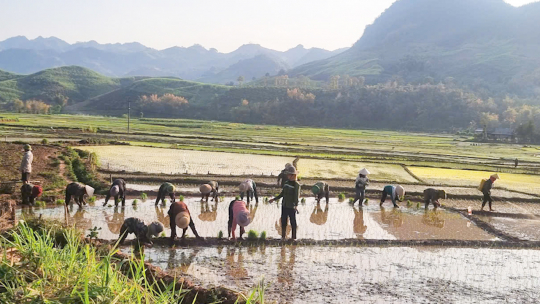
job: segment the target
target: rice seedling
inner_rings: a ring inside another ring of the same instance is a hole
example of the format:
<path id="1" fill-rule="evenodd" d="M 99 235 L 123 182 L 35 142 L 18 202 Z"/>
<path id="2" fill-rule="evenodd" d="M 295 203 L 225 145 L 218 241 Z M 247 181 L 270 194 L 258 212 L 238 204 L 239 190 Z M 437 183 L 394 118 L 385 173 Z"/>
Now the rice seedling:
<path id="1" fill-rule="evenodd" d="M 169 202 L 168 199 L 163 199 L 161 203 L 163 205 L 161 206 L 166 206 L 168 203 Z"/>
<path id="2" fill-rule="evenodd" d="M 257 231 L 253 230 L 249 230 L 247 239 L 253 241 L 258 239 L 259 237 L 259 235 Z"/>
<path id="3" fill-rule="evenodd" d="M 166 237 L 166 233 L 164 232 L 163 231 L 160 235 L 160 237 L 164 237 L 162 238 Z"/>
<path id="4" fill-rule="evenodd" d="M 338 195 L 338 199 L 341 201 L 345 200 L 346 199 L 346 195 L 343 193 L 339 193 Z"/>
<path id="5" fill-rule="evenodd" d="M 369 200 L 367 197 L 364 202 L 365 205 L 367 206 L 369 202 Z"/>
<path id="6" fill-rule="evenodd" d="M 268 197 L 264 197 L 263 201 L 264 203 L 268 203 L 269 202 L 269 198 Z"/>
<path id="7" fill-rule="evenodd" d="M 143 202 L 147 200 L 148 199 L 148 195 L 145 193 L 141 193 L 140 198 Z"/>
<path id="8" fill-rule="evenodd" d="M 240 196 L 238 194 L 236 197 L 235 195 L 235 200 L 241 200 Z"/>
<path id="9" fill-rule="evenodd" d="M 218 238 L 219 240 L 223 239 L 223 232 L 221 229 L 218 233 L 217 239 Z"/>
<path id="10" fill-rule="evenodd" d="M 88 202 L 91 203 L 95 203 L 95 202 L 97 198 L 96 196 L 91 196 L 93 197 L 88 197 Z"/>
<path id="11" fill-rule="evenodd" d="M 138 203 L 139 202 L 138 199 L 134 199 L 132 202 L 132 205 L 136 206 Z"/>
<path id="12" fill-rule="evenodd" d="M 267 237 L 267 235 L 266 231 L 262 231 L 260 235 L 260 239 L 261 241 L 265 241 Z"/>
<path id="13" fill-rule="evenodd" d="M 179 197 L 179 201 L 183 202 L 185 198 L 183 197 L 185 196 L 181 195 Z"/>
<path id="14" fill-rule="evenodd" d="M 410 207 L 408 208 L 412 207 L 412 202 L 409 200 L 407 200 L 407 207 Z"/>
<path id="15" fill-rule="evenodd" d="M 417 209 L 421 207 L 421 205 L 419 201 L 416 206 Z"/>
<path id="16" fill-rule="evenodd" d="M 57 205 L 64 205 L 65 204 L 65 200 L 63 199 L 57 199 L 56 202 Z"/>
<path id="17" fill-rule="evenodd" d="M 355 199 L 351 197 L 350 199 L 349 197 L 349 203 L 352 204 L 353 204 Z"/>
<path id="18" fill-rule="evenodd" d="M 49 143 L 47 142 L 49 142 L 47 138 L 43 138 L 41 141 L 42 144 L 45 145 Z"/>
<path id="19" fill-rule="evenodd" d="M 301 198 L 301 203 L 304 204 L 306 203 L 306 199 L 305 198 Z"/>
<path id="20" fill-rule="evenodd" d="M 87 236 L 88 238 L 93 239 L 97 239 L 97 237 L 99 234 L 99 232 L 97 232 L 103 228 L 101 227 L 94 226 L 96 227 L 89 229 L 89 234 Z"/>
<path id="21" fill-rule="evenodd" d="M 45 207 L 46 205 L 47 204 L 43 201 L 36 201 L 35 204 L 37 207 Z"/>

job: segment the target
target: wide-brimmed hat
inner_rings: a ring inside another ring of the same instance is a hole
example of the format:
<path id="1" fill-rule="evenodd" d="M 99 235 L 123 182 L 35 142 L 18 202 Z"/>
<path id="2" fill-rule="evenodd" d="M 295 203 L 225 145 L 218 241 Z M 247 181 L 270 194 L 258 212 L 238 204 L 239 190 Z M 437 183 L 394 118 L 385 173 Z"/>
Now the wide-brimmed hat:
<path id="1" fill-rule="evenodd" d="M 364 168 L 359 171 L 359 175 L 363 175 L 366 176 L 370 174 L 370 172 L 365 168 Z"/>
<path id="2" fill-rule="evenodd" d="M 298 173 L 298 172 L 294 166 L 290 166 L 292 167 L 287 167 L 284 171 L 285 174 L 290 175 L 297 175 Z"/>
<path id="3" fill-rule="evenodd" d="M 401 185 L 397 185 L 399 186 L 396 186 L 396 193 L 400 198 L 404 196 L 405 194 L 405 190 Z"/>
<path id="4" fill-rule="evenodd" d="M 320 186 L 316 184 L 312 186 L 312 190 L 311 188 L 313 194 L 319 194 L 321 190 Z"/>
<path id="5" fill-rule="evenodd" d="M 115 186 L 111 187 L 110 191 L 110 195 L 113 196 L 113 197 L 118 195 L 120 191 L 119 186 L 117 185 L 113 185 Z"/>
<path id="6" fill-rule="evenodd" d="M 85 186 L 86 192 L 86 194 L 90 197 L 92 197 L 94 193 L 95 189 L 92 187 L 87 185 Z"/>
<path id="7" fill-rule="evenodd" d="M 249 225 L 250 223 L 250 221 L 249 212 L 244 211 L 244 212 L 239 213 L 237 217 L 237 222 L 241 227 L 245 227 Z"/>
<path id="8" fill-rule="evenodd" d="M 24 146 L 24 150 L 27 151 L 31 151 L 32 149 L 30 145 L 29 144 L 25 144 Z"/>
<path id="9" fill-rule="evenodd" d="M 500 179 L 499 175 L 498 174 L 494 174 L 490 176 L 490 178 L 499 179 Z"/>
<path id="10" fill-rule="evenodd" d="M 148 226 L 148 235 L 151 236 L 158 236 L 164 229 L 163 225 L 159 222 L 155 221 Z"/>
<path id="11" fill-rule="evenodd" d="M 212 186 L 208 184 L 205 184 L 201 185 L 199 189 L 202 194 L 209 194 L 212 190 Z"/>
<path id="12" fill-rule="evenodd" d="M 177 227 L 182 229 L 186 229 L 189 225 L 191 218 L 190 220 L 190 216 L 188 212 L 180 212 L 182 213 L 178 213 L 175 218 L 175 222 Z"/>
<path id="13" fill-rule="evenodd" d="M 175 186 L 169 183 L 170 184 L 167 184 L 164 190 L 169 193 L 173 193 L 175 190 Z"/>
<path id="14" fill-rule="evenodd" d="M 239 186 L 239 191 L 242 192 L 247 192 L 245 191 L 251 190 L 250 187 L 250 186 L 248 181 L 246 181 L 242 182 Z"/>
<path id="15" fill-rule="evenodd" d="M 286 163 L 285 166 L 285 168 L 293 167 L 294 166 L 290 163 Z"/>
<path id="16" fill-rule="evenodd" d="M 447 199 L 447 194 L 445 190 L 438 190 L 439 192 L 439 198 L 446 199 Z"/>

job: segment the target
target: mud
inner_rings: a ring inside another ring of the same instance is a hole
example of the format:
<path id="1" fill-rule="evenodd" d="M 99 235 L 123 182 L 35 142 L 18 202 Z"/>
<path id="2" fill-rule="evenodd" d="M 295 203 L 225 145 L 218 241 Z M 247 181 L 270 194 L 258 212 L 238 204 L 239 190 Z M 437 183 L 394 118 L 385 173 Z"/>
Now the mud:
<path id="1" fill-rule="evenodd" d="M 384 208 L 372 203 L 359 209 L 357 204 L 354 208 L 347 202 L 342 202 L 332 198 L 328 206 L 324 201 L 317 206 L 314 198 L 308 198 L 305 204 L 300 204 L 298 218 L 298 239 L 328 240 L 351 239 L 416 240 L 437 239 L 484 240 L 495 240 L 494 236 L 477 227 L 469 220 L 458 214 L 442 210 L 426 210 L 414 206 L 409 208 L 405 207 L 398 209 L 390 208 L 391 203 L 387 202 Z M 75 205 L 69 209 L 68 222 L 85 231 L 94 227 L 101 227 L 98 237 L 104 239 L 117 239 L 123 221 L 130 217 L 139 217 L 147 222 L 158 221 L 164 225 L 166 235 L 170 236 L 170 225 L 167 213 L 169 207 L 155 206 L 151 196 L 146 202 L 140 200 L 136 206 L 132 205 L 133 200 L 127 200 L 126 207 L 102 207 L 103 200 L 97 201 L 94 206 L 79 207 Z M 231 197 L 221 202 L 202 203 L 199 198 L 190 197 L 185 199 L 200 235 L 204 237 L 215 237 L 221 229 L 227 235 L 228 207 Z M 251 213 L 252 223 L 246 228 L 261 232 L 266 230 L 268 238 L 281 238 L 281 205 L 259 202 L 259 204 L 253 203 L 248 207 Z M 64 210 L 61 205 L 47 208 L 19 209 L 18 213 L 23 217 L 40 216 L 64 221 Z M 290 224 L 287 230 L 287 237 L 291 236 Z M 188 229 L 188 235 L 193 235 Z M 109 204 L 115 204 L 111 200 Z"/>
<path id="2" fill-rule="evenodd" d="M 235 290 L 247 292 L 262 281 L 266 286 L 266 299 L 280 303 L 378 303 L 397 302 L 401 303 L 450 302 L 488 302 L 492 303 L 523 302 L 535 302 L 540 296 L 540 259 L 536 250 L 479 249 L 418 247 L 376 248 L 354 247 L 309 247 L 293 246 L 271 247 L 228 247 L 170 249 L 157 247 L 144 250 L 147 261 L 166 270 L 172 275 L 182 275 L 205 287 L 223 286 Z"/>

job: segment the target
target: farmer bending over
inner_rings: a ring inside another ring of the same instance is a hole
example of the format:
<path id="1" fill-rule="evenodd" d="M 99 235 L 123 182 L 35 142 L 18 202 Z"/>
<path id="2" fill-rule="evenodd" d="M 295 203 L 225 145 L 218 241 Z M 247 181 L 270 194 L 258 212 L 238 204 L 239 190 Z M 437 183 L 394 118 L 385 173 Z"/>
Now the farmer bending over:
<path id="1" fill-rule="evenodd" d="M 81 208 L 83 204 L 86 205 L 86 201 L 84 200 L 84 196 L 86 195 L 90 197 L 92 196 L 94 192 L 94 188 L 91 187 L 87 185 L 82 184 L 82 183 L 75 182 L 70 184 L 66 187 L 65 205 L 68 206 L 70 202 L 72 197 L 74 197 L 75 201 Z"/>
<path id="2" fill-rule="evenodd" d="M 137 218 L 132 217 L 125 220 L 121 227 L 120 231 L 119 244 L 123 244 L 123 243 L 129 233 L 134 233 L 139 243 L 144 243 L 153 244 L 151 240 L 153 237 L 157 237 L 164 229 L 163 225 L 158 222 L 153 222 L 148 226 L 141 220 Z"/>
<path id="3" fill-rule="evenodd" d="M 115 206 L 117 206 L 121 198 L 122 202 L 122 206 L 125 206 L 125 200 L 126 182 L 122 179 L 115 179 L 112 184 L 104 202 L 103 206 L 106 206 L 110 198 L 110 197 L 114 197 L 115 202 Z"/>
<path id="4" fill-rule="evenodd" d="M 240 200 L 232 200 L 229 206 L 228 234 L 229 239 L 232 231 L 232 239 L 236 241 L 236 233 L 235 235 L 236 226 L 239 225 L 240 227 L 240 234 L 239 239 L 242 240 L 242 236 L 245 232 L 245 227 L 249 225 L 250 221 L 250 214 L 246 206 L 246 203 Z"/>
<path id="5" fill-rule="evenodd" d="M 199 235 L 196 229 L 193 221 L 190 215 L 189 209 L 185 203 L 181 201 L 173 202 L 170 207 L 168 214 L 170 219 L 171 235 L 171 243 L 173 243 L 176 237 L 176 227 L 183 229 L 182 238 L 184 240 L 188 225 L 190 227 L 197 239 L 203 239 Z"/>
<path id="6" fill-rule="evenodd" d="M 241 200 L 243 200 L 244 196 L 244 194 L 246 194 L 247 200 L 247 204 L 251 203 L 250 202 L 250 198 L 252 201 L 254 197 L 256 202 L 258 205 L 258 196 L 256 184 L 253 180 L 249 179 L 239 184 L 240 196 Z"/>
<path id="7" fill-rule="evenodd" d="M 434 208 L 436 208 L 440 206 L 439 199 L 446 199 L 447 197 L 445 190 L 439 190 L 431 188 L 429 188 L 424 190 L 424 195 L 425 209 L 427 209 L 431 201 L 432 205 L 433 204 Z"/>
<path id="8" fill-rule="evenodd" d="M 219 190 L 219 186 L 218 182 L 214 181 L 209 181 L 209 182 L 200 186 L 201 197 L 201 201 L 202 200 L 206 199 L 207 204 L 209 198 L 211 194 L 213 201 L 217 201 Z"/>
<path id="9" fill-rule="evenodd" d="M 282 235 L 282 239 L 285 239 L 286 234 L 287 222 L 287 218 L 290 218 L 290 222 L 292 227 L 292 239 L 296 239 L 296 231 L 297 229 L 296 216 L 300 193 L 300 185 L 297 181 L 297 176 L 298 172 L 292 165 L 285 170 L 288 179 L 285 183 L 281 192 L 278 196 L 274 198 L 269 201 L 271 203 L 278 199 L 283 198 L 282 207 L 281 221 Z"/>
<path id="10" fill-rule="evenodd" d="M 29 205 L 33 206 L 36 198 L 40 196 L 41 196 L 42 192 L 43 192 L 42 187 L 37 185 L 35 186 L 31 184 L 25 183 L 21 188 L 22 203 L 26 205 Z"/>
<path id="11" fill-rule="evenodd" d="M 494 211 L 492 208 L 492 203 L 491 190 L 493 186 L 493 183 L 499 178 L 498 174 L 494 174 L 489 177 L 491 178 L 484 182 L 484 184 L 482 189 L 483 197 L 482 207 L 481 210 L 483 211 L 484 208 L 486 204 L 486 202 L 489 202 L 489 209 L 490 211 Z"/>
<path id="12" fill-rule="evenodd" d="M 364 169 L 360 170 L 355 182 L 355 189 L 356 193 L 355 198 L 353 205 L 359 200 L 359 206 L 362 208 L 365 197 L 365 190 L 367 186 L 368 184 L 369 186 L 369 180 L 368 176 L 370 173 L 366 168 L 362 168 Z"/>
<path id="13" fill-rule="evenodd" d="M 317 201 L 317 204 L 319 204 L 323 196 L 326 198 L 326 204 L 328 204 L 329 200 L 329 193 L 330 195 L 329 185 L 325 182 L 320 181 L 315 184 L 312 188 L 312 192 L 315 196 Z"/>
<path id="14" fill-rule="evenodd" d="M 172 183 L 168 182 L 166 182 L 161 185 L 158 191 L 157 200 L 156 198 L 155 206 L 157 206 L 158 205 L 160 201 L 165 201 L 166 194 L 167 195 L 169 195 L 171 199 L 171 203 L 175 203 L 175 187 Z"/>
<path id="15" fill-rule="evenodd" d="M 385 201 L 387 196 L 390 195 L 390 197 L 394 206 L 394 208 L 399 208 L 399 207 L 396 202 L 397 201 L 401 201 L 404 199 L 405 191 L 403 187 L 399 185 L 397 186 L 388 185 L 386 186 L 385 186 L 382 192 L 382 195 L 380 204 L 381 208 L 382 206 Z"/>

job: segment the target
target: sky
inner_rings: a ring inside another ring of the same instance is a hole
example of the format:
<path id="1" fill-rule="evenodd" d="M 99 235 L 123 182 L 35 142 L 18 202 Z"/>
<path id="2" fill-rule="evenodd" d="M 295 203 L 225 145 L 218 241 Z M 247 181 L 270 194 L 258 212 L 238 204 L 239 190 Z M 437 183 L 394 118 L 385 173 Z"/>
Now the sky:
<path id="1" fill-rule="evenodd" d="M 231 52 L 243 44 L 254 43 L 265 47 L 283 51 L 301 44 L 307 47 L 318 47 L 330 50 L 350 46 L 362 36 L 365 26 L 370 24 L 396 0 L 174 0 L 49 0 L 45 1 L 27 0 L 0 0 L 0 41 L 15 36 L 22 35 L 32 39 L 40 36 L 47 37 L 54 36 L 71 43 L 82 41 L 96 40 L 100 43 L 137 42 L 156 49 L 163 49 L 174 46 L 188 46 L 199 44 L 207 48 L 215 48 L 221 52 Z M 539 0 L 504 0 L 515 7 Z"/>

